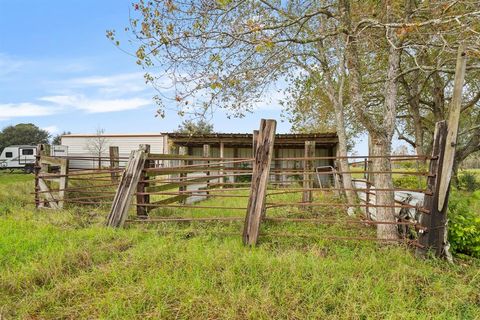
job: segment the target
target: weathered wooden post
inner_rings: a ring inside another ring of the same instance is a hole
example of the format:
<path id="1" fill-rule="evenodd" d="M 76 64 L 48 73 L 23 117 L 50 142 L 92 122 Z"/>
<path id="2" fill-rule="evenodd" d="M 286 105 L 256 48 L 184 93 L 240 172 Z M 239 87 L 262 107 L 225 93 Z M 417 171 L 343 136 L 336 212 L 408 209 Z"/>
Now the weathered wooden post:
<path id="1" fill-rule="evenodd" d="M 186 181 L 187 173 L 183 172 L 179 172 L 179 193 L 182 194 L 187 190 L 187 186 L 182 183 Z M 188 154 L 188 148 L 185 146 L 180 146 L 178 152 L 180 156 L 187 156 Z M 188 160 L 180 160 L 179 162 L 182 166 L 186 166 L 188 164 Z M 185 199 L 183 199 L 178 202 L 182 203 L 185 203 Z"/>
<path id="2" fill-rule="evenodd" d="M 312 193 L 313 183 L 313 161 L 314 160 L 310 159 L 315 157 L 315 141 L 305 141 L 305 149 L 304 156 L 306 159 L 304 160 L 303 181 L 303 189 L 304 189 L 302 198 L 302 202 L 307 203 L 312 202 L 313 196 L 312 198 L 313 191 Z M 310 209 L 311 207 L 305 205 L 304 209 Z"/>
<path id="3" fill-rule="evenodd" d="M 233 165 L 234 170 L 233 171 L 234 175 L 233 176 L 233 183 L 236 183 L 238 180 L 237 175 L 235 174 L 239 173 L 235 170 L 239 168 L 239 166 L 237 162 L 234 162 Z M 237 146 L 236 148 L 235 146 L 233 149 L 233 159 L 234 161 L 238 160 L 239 155 Z"/>
<path id="4" fill-rule="evenodd" d="M 112 183 L 117 183 L 119 175 L 116 171 L 119 167 L 119 147 L 117 146 L 110 146 L 109 149 L 110 166 L 110 170 L 112 170 L 111 175 L 111 179 Z"/>
<path id="5" fill-rule="evenodd" d="M 205 144 L 203 146 L 203 157 L 207 159 L 210 158 L 211 155 L 210 150 L 211 152 L 210 146 L 211 145 Z M 206 194 L 209 194 L 208 190 L 210 187 L 210 180 L 207 180 L 206 183 L 206 187 L 207 189 Z M 205 162 L 204 160 L 205 167 L 209 168 L 210 166 L 210 161 L 206 160 Z M 211 174 L 209 169 L 204 173 L 208 176 Z"/>
<path id="6" fill-rule="evenodd" d="M 60 170 L 59 187 L 58 196 L 59 200 L 58 205 L 59 209 L 63 209 L 66 198 L 67 193 L 66 190 L 68 187 L 68 180 L 69 164 L 69 160 L 67 159 L 59 159 L 60 161 Z"/>
<path id="7" fill-rule="evenodd" d="M 142 194 L 137 194 L 136 198 L 137 200 L 137 218 L 146 218 L 148 215 L 148 206 L 142 206 L 145 204 L 150 204 L 150 195 Z M 149 178 L 147 174 L 142 170 L 137 186 L 137 193 L 145 193 L 146 187 L 148 186 L 148 182 L 146 182 Z M 153 167 L 153 161 L 147 159 L 150 153 L 150 145 L 140 145 L 140 149 L 144 149 L 145 159 L 146 157 L 144 168 L 148 168 Z"/>
<path id="8" fill-rule="evenodd" d="M 448 193 L 453 169 L 455 154 L 455 149 L 457 142 L 457 137 L 461 110 L 462 96 L 462 91 L 464 82 L 466 67 L 466 49 L 464 45 L 461 45 L 458 50 L 455 76 L 454 83 L 453 94 L 449 111 L 448 126 L 448 134 L 445 149 L 445 156 L 443 160 L 443 168 L 442 166 L 443 174 L 441 180 L 440 179 L 438 206 L 441 211 L 448 202 Z"/>
<path id="9" fill-rule="evenodd" d="M 425 195 L 424 208 L 429 210 L 429 214 L 422 214 L 422 225 L 428 229 L 420 235 L 419 242 L 425 247 L 416 252 L 423 256 L 427 250 L 432 250 L 437 256 L 452 259 L 448 251 L 447 230 L 447 210 L 450 185 L 453 168 L 461 108 L 462 94 L 466 68 L 466 48 L 462 44 L 458 49 L 453 93 L 449 115 L 448 124 L 443 121 L 436 123 L 435 137 L 432 156 L 438 156 L 438 160 L 432 160 L 430 164 L 430 174 L 436 174 L 435 179 L 429 176 L 427 183 L 428 189 L 432 192 L 432 196 Z"/>
<path id="10" fill-rule="evenodd" d="M 220 188 L 223 188 L 224 186 L 225 181 L 224 172 L 225 174 L 224 168 L 226 167 L 224 163 L 223 164 L 224 158 L 224 142 L 222 141 L 221 140 L 219 148 L 220 158 L 222 163 L 220 173 Z"/>
<path id="11" fill-rule="evenodd" d="M 276 124 L 276 120 L 269 120 L 261 119 L 260 128 L 258 136 L 258 145 L 256 149 L 254 157 L 252 178 L 250 195 L 247 208 L 243 234 L 243 243 L 247 245 L 256 245 L 258 238 L 262 213 L 265 203 L 271 163 L 273 155 L 273 151 L 275 136 Z"/>
<path id="12" fill-rule="evenodd" d="M 34 172 L 35 172 L 35 204 L 36 208 L 39 208 L 44 205 L 40 203 L 40 196 L 39 191 L 40 193 L 39 180 L 39 174 L 41 170 L 41 164 L 40 160 L 43 153 L 44 149 L 42 144 L 38 144 L 36 150 L 36 156 Z"/>
<path id="13" fill-rule="evenodd" d="M 142 174 L 147 156 L 145 152 L 145 146 L 141 146 L 139 150 L 132 151 L 125 169 L 125 171 L 122 176 L 114 198 L 110 212 L 107 219 L 106 225 L 112 227 L 122 227 L 128 215 L 128 210 L 137 186 Z"/>
<path id="14" fill-rule="evenodd" d="M 447 132 L 447 125 L 445 121 L 441 121 L 436 124 L 433 148 L 432 153 L 432 159 L 430 163 L 429 173 L 427 181 L 427 188 L 428 194 L 425 194 L 423 205 L 423 209 L 428 211 L 428 213 L 422 213 L 420 224 L 427 229 L 420 231 L 419 242 L 423 247 L 416 250 L 418 255 L 424 256 L 428 250 L 433 250 L 437 256 L 441 256 L 445 245 L 444 237 L 446 220 L 446 206 L 443 210 L 439 210 L 438 204 L 439 194 L 439 184 L 442 174 L 442 168 L 445 151 L 445 147 Z"/>

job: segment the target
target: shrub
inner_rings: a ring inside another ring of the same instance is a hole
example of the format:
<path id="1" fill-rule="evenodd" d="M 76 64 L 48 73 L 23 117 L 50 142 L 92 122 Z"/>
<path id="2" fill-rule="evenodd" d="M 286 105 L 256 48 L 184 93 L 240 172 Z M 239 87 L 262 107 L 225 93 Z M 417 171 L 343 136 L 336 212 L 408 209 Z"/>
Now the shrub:
<path id="1" fill-rule="evenodd" d="M 450 196 L 448 211 L 449 222 L 448 233 L 448 238 L 454 253 L 461 253 L 480 258 L 480 215 L 476 211 L 474 207 L 478 207 L 478 202 L 480 202 L 480 191 L 476 191 L 473 195 L 469 197 L 453 191 Z"/>
<path id="2" fill-rule="evenodd" d="M 403 175 L 401 176 L 395 176 L 393 177 L 393 181 L 394 187 L 399 188 L 412 189 L 425 188 L 426 186 L 425 178 L 421 178 L 421 180 L 419 183 L 419 177 L 414 175 Z"/>
<path id="3" fill-rule="evenodd" d="M 459 189 L 460 189 L 472 192 L 480 189 L 480 182 L 476 180 L 476 175 L 470 172 L 466 171 L 461 173 L 458 177 L 458 185 Z"/>

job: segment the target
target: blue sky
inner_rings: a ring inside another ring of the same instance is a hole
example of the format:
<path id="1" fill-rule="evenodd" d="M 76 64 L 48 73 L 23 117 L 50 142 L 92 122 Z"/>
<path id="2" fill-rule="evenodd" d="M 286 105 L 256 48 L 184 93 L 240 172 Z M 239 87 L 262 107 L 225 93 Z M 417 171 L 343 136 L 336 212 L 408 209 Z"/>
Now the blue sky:
<path id="1" fill-rule="evenodd" d="M 101 127 L 109 133 L 127 133 L 162 132 L 175 130 L 182 120 L 173 112 L 168 112 L 165 119 L 155 118 L 156 107 L 150 98 L 154 95 L 154 90 L 144 83 L 142 69 L 135 64 L 135 59 L 116 48 L 105 36 L 105 31 L 110 28 L 121 32 L 127 24 L 131 0 L 0 0 L 0 127 L 23 122 L 30 122 L 48 130 L 53 134 L 65 131 L 76 133 L 90 133 Z M 241 119 L 228 119 L 225 114 L 218 112 L 213 119 L 215 130 L 221 132 L 250 132 L 257 128 L 261 118 L 278 119 L 278 132 L 289 133 L 290 125 L 280 121 L 281 108 L 276 100 L 266 99 L 255 112 Z M 356 148 L 364 155 L 364 142 Z"/>

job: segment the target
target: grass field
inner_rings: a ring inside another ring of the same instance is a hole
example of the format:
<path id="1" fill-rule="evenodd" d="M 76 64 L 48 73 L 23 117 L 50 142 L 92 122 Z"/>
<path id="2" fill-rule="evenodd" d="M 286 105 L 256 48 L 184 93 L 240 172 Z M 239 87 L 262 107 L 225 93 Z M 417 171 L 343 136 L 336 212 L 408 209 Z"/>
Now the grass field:
<path id="1" fill-rule="evenodd" d="M 417 260 L 409 248 L 402 245 L 380 245 L 369 242 L 330 241 L 322 239 L 320 235 L 373 234 L 373 229 L 364 227 L 322 226 L 299 224 L 267 224 L 261 227 L 263 233 L 318 233 L 318 238 L 263 236 L 257 248 L 245 248 L 240 238 L 241 223 L 208 223 L 148 225 L 130 225 L 127 229 L 117 230 L 103 228 L 105 210 L 90 208 L 71 208 L 63 211 L 33 210 L 32 176 L 0 174 L 0 315 L 7 319 L 71 319 L 96 318 L 119 319 L 352 319 L 480 319 L 480 262 L 474 259 L 458 260 L 455 266 L 435 259 Z M 189 210 L 184 216 L 203 215 L 243 216 L 244 212 Z M 229 203 L 233 206 L 243 205 L 244 198 Z M 318 215 L 340 214 L 328 209 Z M 220 204 L 223 200 L 208 200 L 209 204 Z"/>

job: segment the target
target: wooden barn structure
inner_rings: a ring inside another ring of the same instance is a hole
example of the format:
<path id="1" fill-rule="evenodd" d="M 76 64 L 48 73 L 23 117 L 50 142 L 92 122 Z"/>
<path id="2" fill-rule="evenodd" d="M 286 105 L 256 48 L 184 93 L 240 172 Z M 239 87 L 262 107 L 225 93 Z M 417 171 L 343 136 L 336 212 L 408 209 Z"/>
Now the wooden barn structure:
<path id="1" fill-rule="evenodd" d="M 199 134 L 194 135 L 182 133 L 163 133 L 164 152 L 171 154 L 180 154 L 198 157 L 210 157 L 229 160 L 253 158 L 253 146 L 254 134 L 240 133 L 221 133 Z M 292 170 L 303 169 L 304 162 L 301 158 L 305 157 L 305 149 L 306 142 L 314 142 L 315 148 L 314 157 L 330 157 L 330 159 L 319 159 L 314 161 L 314 167 L 334 167 L 334 160 L 337 151 L 338 137 L 336 133 L 329 132 L 327 133 L 299 134 L 276 134 L 275 139 L 272 169 L 283 170 L 287 169 Z M 282 158 L 299 158 L 299 161 L 291 161 L 287 162 L 276 160 Z M 276 180 L 283 180 L 287 177 L 278 176 Z M 240 163 L 231 167 L 241 167 Z"/>

